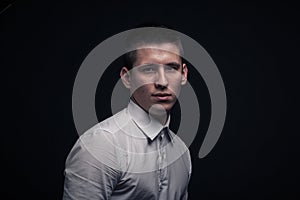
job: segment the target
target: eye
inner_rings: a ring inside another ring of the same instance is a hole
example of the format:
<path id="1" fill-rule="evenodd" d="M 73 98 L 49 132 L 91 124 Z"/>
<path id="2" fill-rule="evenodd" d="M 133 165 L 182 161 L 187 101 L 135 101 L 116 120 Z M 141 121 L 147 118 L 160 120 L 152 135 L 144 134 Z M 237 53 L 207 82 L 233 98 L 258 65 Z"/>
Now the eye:
<path id="1" fill-rule="evenodd" d="M 153 64 L 148 64 L 140 67 L 140 71 L 144 73 L 152 73 L 156 72 L 156 68 L 158 68 Z"/>
<path id="2" fill-rule="evenodd" d="M 145 72 L 154 72 L 154 71 L 153 67 L 145 67 L 145 69 L 144 67 L 142 71 Z"/>
<path id="3" fill-rule="evenodd" d="M 165 65 L 165 70 L 168 71 L 177 71 L 180 67 L 180 65 L 176 63 L 172 63 Z"/>
<path id="4" fill-rule="evenodd" d="M 168 64 L 165 68 L 166 71 L 173 71 L 177 69 L 171 66 L 168 66 Z"/>

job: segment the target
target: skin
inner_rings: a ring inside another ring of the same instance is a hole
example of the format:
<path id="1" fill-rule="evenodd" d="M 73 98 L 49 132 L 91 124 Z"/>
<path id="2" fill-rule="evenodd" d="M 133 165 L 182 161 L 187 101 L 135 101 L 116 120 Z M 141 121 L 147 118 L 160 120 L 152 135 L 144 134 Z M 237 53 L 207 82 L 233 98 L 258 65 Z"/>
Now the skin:
<path id="1" fill-rule="evenodd" d="M 137 50 L 137 58 L 131 70 L 126 67 L 122 67 L 120 74 L 124 86 L 130 90 L 131 98 L 135 103 L 162 123 L 165 124 L 171 109 L 174 105 L 180 92 L 181 86 L 186 84 L 188 70 L 186 64 L 182 63 L 179 54 L 178 48 L 173 43 L 164 43 L 162 44 L 150 45 L 142 46 L 142 48 Z"/>

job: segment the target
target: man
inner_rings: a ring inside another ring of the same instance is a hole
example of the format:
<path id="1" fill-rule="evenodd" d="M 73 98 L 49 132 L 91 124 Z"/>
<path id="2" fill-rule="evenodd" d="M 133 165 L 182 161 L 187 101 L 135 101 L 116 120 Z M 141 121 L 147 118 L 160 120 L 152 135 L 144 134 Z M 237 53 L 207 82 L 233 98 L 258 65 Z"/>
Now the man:
<path id="1" fill-rule="evenodd" d="M 147 200 L 157 199 L 172 200 L 187 199 L 187 190 L 191 172 L 191 164 L 189 152 L 184 143 L 168 128 L 170 121 L 170 112 L 176 101 L 182 85 L 186 83 L 188 70 L 186 64 L 182 63 L 181 56 L 183 52 L 180 40 L 172 31 L 166 32 L 160 28 L 144 32 L 144 34 L 130 35 L 128 41 L 134 50 L 125 54 L 125 66 L 121 69 L 120 74 L 123 84 L 130 92 L 130 101 L 127 108 L 96 125 L 82 135 L 74 146 L 66 161 L 65 180 L 63 199 L 101 199 L 124 200 L 128 199 Z"/>

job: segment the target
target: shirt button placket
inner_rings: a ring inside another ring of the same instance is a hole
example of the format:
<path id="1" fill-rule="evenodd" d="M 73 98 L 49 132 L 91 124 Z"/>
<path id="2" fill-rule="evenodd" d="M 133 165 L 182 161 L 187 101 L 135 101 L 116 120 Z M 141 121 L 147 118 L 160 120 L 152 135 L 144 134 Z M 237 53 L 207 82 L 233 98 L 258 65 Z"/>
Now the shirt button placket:
<path id="1" fill-rule="evenodd" d="M 166 174 L 166 169 L 163 169 L 164 166 L 165 168 L 164 161 L 165 163 L 166 154 L 164 146 L 164 133 L 163 133 L 159 136 L 158 149 L 158 165 L 159 167 L 158 172 L 159 188 L 159 193 L 162 189 L 162 184 L 165 178 Z"/>

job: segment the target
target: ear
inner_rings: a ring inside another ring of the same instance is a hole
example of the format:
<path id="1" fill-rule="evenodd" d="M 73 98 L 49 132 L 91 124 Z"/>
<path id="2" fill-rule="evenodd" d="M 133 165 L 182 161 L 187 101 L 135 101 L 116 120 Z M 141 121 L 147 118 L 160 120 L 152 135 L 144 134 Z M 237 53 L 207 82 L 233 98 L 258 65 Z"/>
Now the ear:
<path id="1" fill-rule="evenodd" d="M 187 77 L 188 71 L 187 65 L 184 63 L 183 62 L 182 69 L 181 84 L 181 85 L 185 85 L 187 81 Z"/>
<path id="2" fill-rule="evenodd" d="M 124 85 L 127 89 L 130 89 L 131 88 L 130 71 L 126 68 L 128 67 L 122 67 L 121 71 L 120 72 L 120 76 Z"/>

